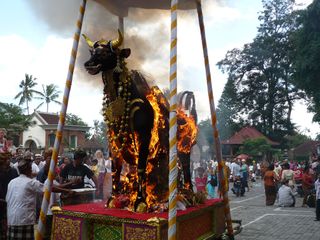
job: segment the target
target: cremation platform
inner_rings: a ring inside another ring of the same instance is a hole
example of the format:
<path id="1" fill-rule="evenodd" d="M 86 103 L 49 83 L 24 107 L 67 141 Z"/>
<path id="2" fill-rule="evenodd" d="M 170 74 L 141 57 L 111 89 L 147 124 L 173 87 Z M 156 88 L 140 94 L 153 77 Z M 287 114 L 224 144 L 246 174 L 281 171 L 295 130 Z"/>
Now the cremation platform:
<path id="1" fill-rule="evenodd" d="M 92 203 L 64 206 L 60 211 L 54 211 L 52 235 L 52 239 L 59 240 L 67 239 L 76 240 L 98 240 L 103 239 L 114 240 L 118 239 L 127 240 L 158 240 L 167 239 L 168 217 L 168 213 L 136 213 L 125 210 L 117 209 L 106 209 L 101 201 L 97 203 Z M 204 204 L 189 208 L 184 211 L 177 211 L 177 239 L 185 240 L 204 239 L 214 239 L 219 237 L 224 233 L 225 227 L 224 210 L 222 202 L 220 199 L 207 200 Z"/>

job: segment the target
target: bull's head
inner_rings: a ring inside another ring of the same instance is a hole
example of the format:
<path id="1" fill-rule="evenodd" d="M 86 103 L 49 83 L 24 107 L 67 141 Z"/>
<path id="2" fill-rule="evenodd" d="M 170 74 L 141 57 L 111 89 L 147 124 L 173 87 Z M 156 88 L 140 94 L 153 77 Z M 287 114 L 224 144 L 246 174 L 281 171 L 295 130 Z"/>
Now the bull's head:
<path id="1" fill-rule="evenodd" d="M 124 58 L 128 58 L 131 52 L 129 48 L 123 49 L 119 48 L 123 41 L 123 37 L 122 33 L 118 30 L 118 39 L 108 41 L 104 40 L 100 40 L 95 42 L 91 41 L 87 36 L 83 34 L 86 41 L 90 48 L 91 57 L 84 65 L 89 74 L 93 75 L 97 74 L 101 71 L 110 70 L 114 69 L 119 63 Z"/>

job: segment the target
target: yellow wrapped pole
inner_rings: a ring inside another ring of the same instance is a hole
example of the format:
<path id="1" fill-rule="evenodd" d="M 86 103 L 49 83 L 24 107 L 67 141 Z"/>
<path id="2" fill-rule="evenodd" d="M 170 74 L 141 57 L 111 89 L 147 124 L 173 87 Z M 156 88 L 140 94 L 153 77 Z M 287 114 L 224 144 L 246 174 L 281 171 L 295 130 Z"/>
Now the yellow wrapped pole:
<path id="1" fill-rule="evenodd" d="M 227 176 L 224 176 L 223 171 L 222 157 L 220 141 L 217 126 L 217 119 L 215 107 L 213 94 L 212 87 L 211 75 L 209 61 L 205 31 L 202 9 L 201 4 L 201 0 L 196 0 L 198 17 L 203 49 L 205 68 L 206 72 L 207 84 L 208 93 L 210 108 L 212 124 L 213 128 L 213 132 L 215 143 L 216 157 L 217 157 L 219 173 L 218 175 L 221 186 L 225 186 Z M 222 187 L 223 195 L 224 210 L 226 223 L 229 237 L 232 239 L 234 238 L 233 233 L 232 223 L 231 219 L 229 202 L 228 193 L 224 187 Z"/>
<path id="2" fill-rule="evenodd" d="M 50 162 L 50 166 L 48 174 L 48 183 L 45 187 L 45 189 L 42 203 L 40 213 L 37 231 L 36 234 L 36 239 L 39 240 L 43 239 L 45 231 L 46 217 L 47 212 L 51 194 L 53 180 L 55 176 L 55 170 L 57 163 L 57 159 L 59 151 L 60 144 L 62 139 L 62 135 L 65 122 L 66 114 L 68 105 L 69 95 L 72 83 L 73 75 L 78 47 L 80 36 L 84 15 L 87 0 L 82 0 L 79 11 L 79 16 L 77 22 L 77 27 L 73 39 L 73 44 L 68 71 L 63 99 L 60 113 L 58 126 L 57 128 L 56 135 L 52 157 Z"/>
<path id="3" fill-rule="evenodd" d="M 177 211 L 176 207 L 177 199 L 177 176 L 178 172 L 177 165 L 177 146 L 176 148 L 177 141 L 176 137 L 177 127 L 177 119 L 176 115 L 177 107 L 177 12 L 178 0 L 171 0 L 171 34 L 170 57 L 170 107 L 169 130 L 169 193 L 169 205 L 168 228 L 168 240 L 176 240 L 176 215 Z"/>

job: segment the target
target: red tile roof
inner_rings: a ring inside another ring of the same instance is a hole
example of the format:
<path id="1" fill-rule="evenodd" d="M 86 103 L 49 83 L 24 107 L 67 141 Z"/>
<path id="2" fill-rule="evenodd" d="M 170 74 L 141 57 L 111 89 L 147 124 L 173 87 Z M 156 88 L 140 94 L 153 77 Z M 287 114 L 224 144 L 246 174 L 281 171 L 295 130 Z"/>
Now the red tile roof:
<path id="1" fill-rule="evenodd" d="M 293 153 L 294 151 L 294 155 L 304 156 L 306 155 L 310 155 L 312 153 L 316 153 L 317 151 L 317 146 L 320 145 L 320 141 L 313 141 L 311 140 L 301 144 L 294 148 Z"/>
<path id="2" fill-rule="evenodd" d="M 100 143 L 96 138 L 92 137 L 92 138 L 88 140 L 89 139 L 85 140 L 85 142 L 79 146 L 80 148 L 87 149 L 102 149 L 104 148 L 103 144 Z"/>
<path id="3" fill-rule="evenodd" d="M 47 124 L 58 124 L 59 120 L 59 115 L 57 114 L 48 113 L 38 112 L 41 117 L 45 120 Z"/>
<path id="4" fill-rule="evenodd" d="M 274 145 L 278 145 L 280 144 L 271 140 L 265 136 L 255 128 L 253 127 L 244 127 L 238 132 L 237 132 L 231 137 L 227 140 L 222 141 L 222 144 L 231 145 L 242 145 L 245 140 L 249 139 L 253 139 L 260 138 L 262 137 L 266 139 L 269 144 Z"/>

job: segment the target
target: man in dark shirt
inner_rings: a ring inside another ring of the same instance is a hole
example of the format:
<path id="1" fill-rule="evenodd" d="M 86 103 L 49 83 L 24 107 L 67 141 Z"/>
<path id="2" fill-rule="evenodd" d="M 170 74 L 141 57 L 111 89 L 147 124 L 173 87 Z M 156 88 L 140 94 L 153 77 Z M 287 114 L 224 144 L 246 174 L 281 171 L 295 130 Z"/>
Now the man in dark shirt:
<path id="1" fill-rule="evenodd" d="M 7 227 L 7 217 L 6 200 L 5 202 L 9 182 L 18 176 L 17 170 L 11 167 L 10 166 L 10 159 L 11 155 L 7 152 L 2 152 L 4 153 L 0 153 L 0 239 L 6 239 Z"/>
<path id="2" fill-rule="evenodd" d="M 97 186 L 97 179 L 94 175 L 94 174 L 89 168 L 82 164 L 84 160 L 87 156 L 86 152 L 85 152 L 81 150 L 77 150 L 74 154 L 74 158 L 73 162 L 65 166 L 60 173 L 60 178 L 61 176 L 60 182 L 62 183 L 66 182 L 73 181 L 76 183 L 71 186 L 72 189 L 83 188 L 84 188 L 84 177 L 87 176 L 88 178 L 93 180 L 96 186 Z M 98 194 L 98 192 L 95 193 Z"/>

